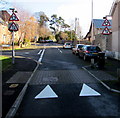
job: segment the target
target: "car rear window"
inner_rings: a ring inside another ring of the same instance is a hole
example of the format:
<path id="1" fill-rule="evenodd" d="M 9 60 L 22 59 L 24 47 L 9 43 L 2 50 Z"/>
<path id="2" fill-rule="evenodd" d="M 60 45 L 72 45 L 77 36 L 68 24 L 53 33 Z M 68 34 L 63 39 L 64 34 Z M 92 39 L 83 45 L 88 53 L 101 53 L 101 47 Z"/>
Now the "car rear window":
<path id="1" fill-rule="evenodd" d="M 66 45 L 71 45 L 71 43 L 66 43 Z"/>
<path id="2" fill-rule="evenodd" d="M 79 45 L 78 48 L 82 48 L 83 46 L 84 45 Z"/>
<path id="3" fill-rule="evenodd" d="M 91 51 L 98 51 L 98 52 L 102 50 L 98 47 L 92 46 L 86 48 L 88 49 L 86 50 Z"/>

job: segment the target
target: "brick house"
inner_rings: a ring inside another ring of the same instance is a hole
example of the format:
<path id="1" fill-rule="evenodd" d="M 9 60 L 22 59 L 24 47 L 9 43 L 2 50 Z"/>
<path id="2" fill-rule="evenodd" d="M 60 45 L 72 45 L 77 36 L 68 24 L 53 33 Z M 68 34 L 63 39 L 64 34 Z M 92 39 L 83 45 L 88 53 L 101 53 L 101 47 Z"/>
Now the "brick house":
<path id="1" fill-rule="evenodd" d="M 1 11 L 0 12 L 0 44 L 9 44 L 11 41 L 11 34 L 8 30 L 8 21 L 10 16 L 8 12 L 3 10 Z"/>
<path id="2" fill-rule="evenodd" d="M 111 51 L 112 35 L 111 34 L 107 36 L 103 35 L 102 33 L 105 27 L 106 26 L 102 26 L 102 25 L 104 21 L 104 19 L 93 19 L 92 23 L 91 23 L 89 31 L 85 37 L 84 40 L 86 40 L 90 42 L 92 44 L 97 45 L 104 51 L 108 50 Z M 94 41 L 92 38 L 92 30 L 93 31 Z M 112 30 L 111 26 L 108 27 L 111 33 L 111 28 Z M 111 20 L 109 20 L 110 24 L 112 24 Z M 93 26 L 92 24 L 93 22 Z"/>
<path id="3" fill-rule="evenodd" d="M 1 11 L 0 12 L 0 44 L 11 44 L 12 40 L 12 34 L 8 29 L 8 27 L 10 15 L 7 11 L 3 10 Z M 17 42 L 19 38 L 19 32 L 15 32 L 14 35 L 14 41 Z"/>
<path id="4" fill-rule="evenodd" d="M 8 31 L 8 27 L 7 23 L 5 23 L 0 17 L 0 44 L 9 44 L 10 42 L 11 37 L 11 33 Z"/>
<path id="5" fill-rule="evenodd" d="M 111 56 L 116 59 L 120 60 L 120 0 L 114 0 L 113 4 L 110 11 L 110 15 L 112 16 L 112 49 Z"/>

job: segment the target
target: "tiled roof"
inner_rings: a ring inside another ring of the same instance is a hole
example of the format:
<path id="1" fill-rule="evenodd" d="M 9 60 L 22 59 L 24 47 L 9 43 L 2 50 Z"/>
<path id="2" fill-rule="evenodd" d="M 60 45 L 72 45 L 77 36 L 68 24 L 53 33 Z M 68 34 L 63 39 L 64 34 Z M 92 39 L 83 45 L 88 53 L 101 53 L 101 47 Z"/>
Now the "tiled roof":
<path id="1" fill-rule="evenodd" d="M 95 28 L 105 28 L 105 26 L 102 26 L 102 25 L 104 21 L 104 19 L 93 19 L 93 21 Z M 112 21 L 110 19 L 109 21 L 112 26 Z M 111 29 L 111 26 L 108 27 Z"/>

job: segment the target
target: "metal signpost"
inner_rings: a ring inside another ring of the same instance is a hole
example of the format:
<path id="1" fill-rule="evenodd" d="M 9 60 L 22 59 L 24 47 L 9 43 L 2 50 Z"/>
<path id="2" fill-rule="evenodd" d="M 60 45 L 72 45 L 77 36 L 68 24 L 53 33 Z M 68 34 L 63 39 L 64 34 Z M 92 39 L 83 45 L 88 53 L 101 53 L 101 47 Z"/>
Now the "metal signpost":
<path id="1" fill-rule="evenodd" d="M 102 33 L 104 36 L 105 34 L 106 45 L 107 43 L 107 36 L 111 34 L 109 29 L 108 26 L 112 26 L 111 25 L 108 19 L 107 18 L 106 16 L 105 19 L 102 25 L 102 26 L 106 26 L 105 27 Z"/>
<path id="2" fill-rule="evenodd" d="M 104 35 L 110 35 L 110 29 L 109 31 L 108 26 L 112 26 L 111 25 L 108 19 L 106 17 L 102 25 L 102 26 L 106 26 L 105 27 L 102 33 Z"/>
<path id="3" fill-rule="evenodd" d="M 13 21 L 11 23 L 9 23 L 8 28 L 8 30 L 12 32 L 12 64 L 16 63 L 15 62 L 15 58 L 13 57 L 15 57 L 14 44 L 14 32 L 17 31 L 18 31 L 18 23 L 17 25 L 14 21 L 19 21 L 19 20 L 16 15 L 15 12 L 16 12 L 14 8 L 13 8 L 9 10 L 12 10 L 12 14 L 9 19 L 9 21 Z"/>

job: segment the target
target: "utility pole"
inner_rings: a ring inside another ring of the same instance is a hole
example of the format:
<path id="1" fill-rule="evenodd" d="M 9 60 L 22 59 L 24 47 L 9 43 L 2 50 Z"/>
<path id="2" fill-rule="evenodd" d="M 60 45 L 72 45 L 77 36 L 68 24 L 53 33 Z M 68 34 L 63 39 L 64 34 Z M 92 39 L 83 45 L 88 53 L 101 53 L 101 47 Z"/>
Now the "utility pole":
<path id="1" fill-rule="evenodd" d="M 77 23 L 76 25 L 77 19 L 76 17 L 75 20 L 75 38 L 73 44 L 74 45 L 76 45 L 77 41 L 76 37 L 76 33 L 77 29 L 76 30 L 77 26 Z"/>
<path id="2" fill-rule="evenodd" d="M 93 16 L 93 0 L 91 2 L 91 19 L 92 27 L 91 38 L 92 40 L 91 39 L 91 44 L 95 43 L 94 42 L 94 29 Z"/>
<path id="3" fill-rule="evenodd" d="M 15 62 L 15 57 L 14 59 L 15 55 L 14 44 L 14 31 L 12 31 L 12 64 L 16 63 Z M 15 11 L 15 9 L 9 9 L 12 10 L 12 13 L 16 12 Z"/>
<path id="4" fill-rule="evenodd" d="M 15 55 L 14 44 L 14 30 L 12 33 L 12 64 L 16 63 L 15 62 L 15 57 L 14 59 Z"/>

